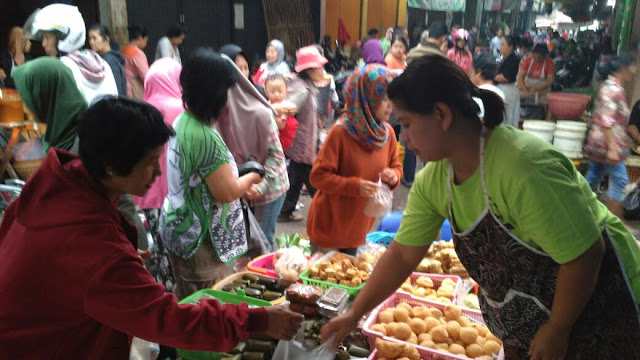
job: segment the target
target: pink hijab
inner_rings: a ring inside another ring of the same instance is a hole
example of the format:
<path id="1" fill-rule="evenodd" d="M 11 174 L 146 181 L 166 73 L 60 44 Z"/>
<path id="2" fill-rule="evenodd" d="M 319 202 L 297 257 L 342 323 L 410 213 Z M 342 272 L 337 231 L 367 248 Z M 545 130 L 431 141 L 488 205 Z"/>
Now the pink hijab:
<path id="1" fill-rule="evenodd" d="M 164 115 L 164 121 L 167 125 L 172 126 L 176 118 L 184 111 L 182 99 L 182 90 L 180 84 L 179 77 L 183 67 L 175 60 L 171 58 L 161 58 L 153 63 L 149 69 L 144 81 L 144 100 L 158 109 Z M 160 159 L 160 163 L 162 174 L 155 182 L 145 197 L 141 198 L 136 197 L 136 204 L 143 209 L 160 209 L 168 192 L 168 187 L 166 171 L 166 149 Z"/>

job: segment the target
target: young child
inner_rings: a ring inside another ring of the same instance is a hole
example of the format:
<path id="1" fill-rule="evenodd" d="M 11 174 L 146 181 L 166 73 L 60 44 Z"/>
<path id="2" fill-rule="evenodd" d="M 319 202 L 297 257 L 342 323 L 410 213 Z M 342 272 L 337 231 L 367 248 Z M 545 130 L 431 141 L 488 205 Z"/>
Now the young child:
<path id="1" fill-rule="evenodd" d="M 279 74 L 275 74 L 268 77 L 265 82 L 265 92 L 269 101 L 275 108 L 283 106 L 288 107 L 294 106 L 286 100 L 288 90 L 285 78 Z M 298 123 L 295 117 L 286 115 L 276 116 L 276 121 L 279 130 L 280 140 L 283 150 L 285 150 L 291 147 L 293 143 L 298 126 Z"/>

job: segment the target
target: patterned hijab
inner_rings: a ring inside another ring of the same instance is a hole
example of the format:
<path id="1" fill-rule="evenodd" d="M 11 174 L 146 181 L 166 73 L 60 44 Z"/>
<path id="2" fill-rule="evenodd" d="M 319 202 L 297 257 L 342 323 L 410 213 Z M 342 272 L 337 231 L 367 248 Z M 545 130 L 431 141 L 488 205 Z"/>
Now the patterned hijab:
<path id="1" fill-rule="evenodd" d="M 342 117 L 339 125 L 345 128 L 360 144 L 364 149 L 373 150 L 383 148 L 386 144 L 389 134 L 387 125 L 378 121 L 374 117 L 381 103 L 387 97 L 386 92 L 388 84 L 395 78 L 395 74 L 383 66 L 374 64 L 365 66 L 358 69 L 350 76 L 345 85 L 345 98 L 346 112 Z"/>

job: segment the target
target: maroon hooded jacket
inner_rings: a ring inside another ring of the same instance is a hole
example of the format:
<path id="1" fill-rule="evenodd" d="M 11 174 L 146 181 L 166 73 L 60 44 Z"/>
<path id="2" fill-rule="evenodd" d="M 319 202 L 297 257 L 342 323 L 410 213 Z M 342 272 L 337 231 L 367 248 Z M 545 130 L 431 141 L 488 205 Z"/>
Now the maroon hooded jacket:
<path id="1" fill-rule="evenodd" d="M 178 305 L 175 296 L 167 293 L 141 264 L 136 253 L 135 228 L 127 222 L 105 195 L 102 187 L 90 177 L 78 157 L 52 148 L 42 165 L 25 186 L 21 195 L 7 210 L 0 231 L 0 359 L 129 359 L 131 336 L 179 348 L 215 351 L 228 351 L 252 332 L 265 331 L 267 322 L 265 309 L 248 309 L 246 304 L 221 306 L 216 300 L 208 300 L 198 306 Z"/>

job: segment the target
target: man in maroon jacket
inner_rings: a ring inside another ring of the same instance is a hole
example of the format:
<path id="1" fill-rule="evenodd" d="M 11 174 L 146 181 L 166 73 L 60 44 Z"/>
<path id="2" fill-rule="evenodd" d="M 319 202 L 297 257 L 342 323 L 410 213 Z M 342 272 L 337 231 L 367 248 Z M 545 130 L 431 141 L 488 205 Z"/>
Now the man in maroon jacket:
<path id="1" fill-rule="evenodd" d="M 246 304 L 222 306 L 217 300 L 207 300 L 196 306 L 178 304 L 175 296 L 165 292 L 144 267 L 136 249 L 136 230 L 113 206 L 120 194 L 127 193 L 143 196 L 160 173 L 158 159 L 163 152 L 164 144 L 175 132 L 164 124 L 162 115 L 150 105 L 127 99 L 105 99 L 90 108 L 79 125 L 80 158 L 60 150 L 50 149 L 42 165 L 25 186 L 21 196 L 7 210 L 0 231 L 0 359 L 128 359 L 132 336 L 178 348 L 211 351 L 229 351 L 253 332 L 261 332 L 278 339 L 290 339 L 296 334 L 303 318 L 282 307 L 248 309 Z"/>

